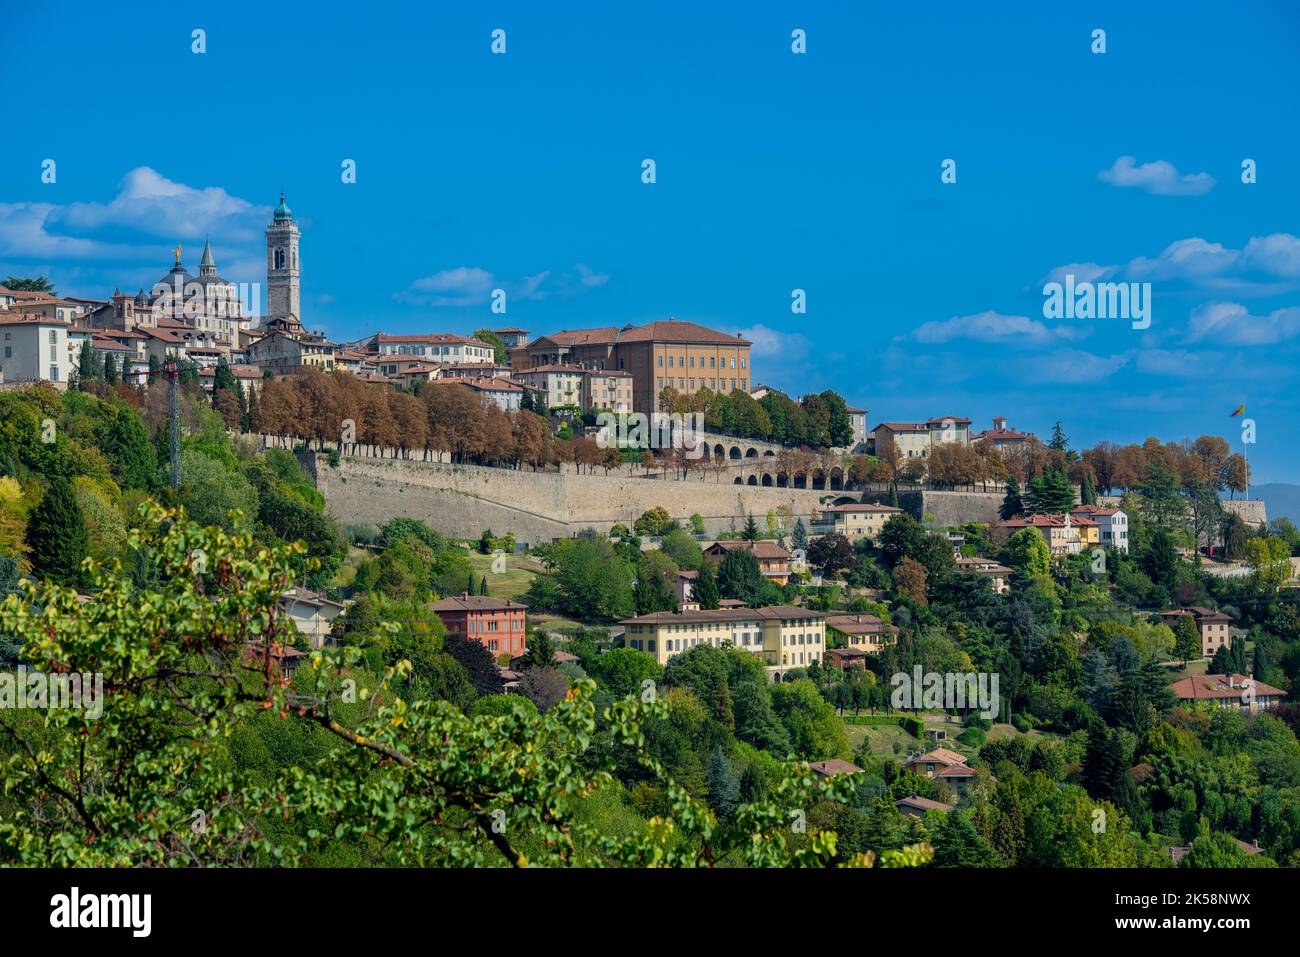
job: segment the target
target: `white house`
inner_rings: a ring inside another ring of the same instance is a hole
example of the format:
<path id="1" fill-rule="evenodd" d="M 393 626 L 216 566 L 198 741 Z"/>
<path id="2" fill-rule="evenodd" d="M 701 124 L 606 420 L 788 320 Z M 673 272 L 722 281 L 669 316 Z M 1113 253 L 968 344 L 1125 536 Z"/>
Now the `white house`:
<path id="1" fill-rule="evenodd" d="M 66 389 L 69 374 L 67 337 L 70 321 L 33 314 L 20 314 L 7 311 L 0 314 L 0 342 L 3 350 L 0 354 L 0 375 L 6 383 L 47 380 L 60 389 Z"/>

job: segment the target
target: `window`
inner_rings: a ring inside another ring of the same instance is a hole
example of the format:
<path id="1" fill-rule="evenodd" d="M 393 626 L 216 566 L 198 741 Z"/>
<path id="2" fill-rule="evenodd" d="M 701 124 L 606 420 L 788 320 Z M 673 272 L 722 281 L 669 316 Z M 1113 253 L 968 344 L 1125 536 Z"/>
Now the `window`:
<path id="1" fill-rule="evenodd" d="M 664 356 L 659 354 L 658 359 L 658 366 L 662 368 L 664 364 Z M 620 368 L 621 366 L 621 360 L 620 362 Z"/>
<path id="2" fill-rule="evenodd" d="M 668 367 L 672 368 L 674 365 L 674 357 L 670 356 L 668 358 Z"/>
<path id="3" fill-rule="evenodd" d="M 12 358 L 12 347 L 7 345 L 4 348 L 4 354 L 5 358 Z"/>
<path id="4" fill-rule="evenodd" d="M 709 358 L 709 368 L 716 368 L 716 361 L 715 363 L 716 357 L 711 355 Z"/>
<path id="5" fill-rule="evenodd" d="M 60 381 L 59 367 L 55 365 L 51 367 L 51 381 L 56 382 Z"/>
<path id="6" fill-rule="evenodd" d="M 689 360 L 689 367 L 693 369 L 695 366 L 695 357 L 691 356 Z"/>
<path id="7" fill-rule="evenodd" d="M 55 330 L 50 330 L 49 335 L 49 341 L 51 345 L 57 344 L 57 336 Z"/>

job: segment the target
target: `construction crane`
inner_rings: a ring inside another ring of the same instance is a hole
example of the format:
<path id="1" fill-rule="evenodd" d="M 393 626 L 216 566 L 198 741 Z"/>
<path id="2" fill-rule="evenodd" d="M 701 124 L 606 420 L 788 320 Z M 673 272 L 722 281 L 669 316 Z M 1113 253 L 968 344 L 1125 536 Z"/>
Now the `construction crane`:
<path id="1" fill-rule="evenodd" d="M 124 377 L 135 376 L 166 376 L 169 382 L 169 434 L 171 477 L 172 489 L 180 489 L 180 425 L 179 384 L 180 364 L 174 356 L 169 356 L 160 369 L 123 373 Z"/>

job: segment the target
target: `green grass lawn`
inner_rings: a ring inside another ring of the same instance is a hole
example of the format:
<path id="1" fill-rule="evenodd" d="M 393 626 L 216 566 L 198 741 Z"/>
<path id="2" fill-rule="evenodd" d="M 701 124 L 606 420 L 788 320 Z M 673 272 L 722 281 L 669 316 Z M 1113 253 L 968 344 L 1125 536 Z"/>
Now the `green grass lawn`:
<path id="1" fill-rule="evenodd" d="M 492 571 L 492 556 L 472 551 L 468 554 L 476 576 L 487 576 L 489 594 L 495 597 L 516 600 L 527 592 L 534 578 L 543 570 L 540 564 L 524 556 L 506 556 L 506 571 L 498 573 Z"/>

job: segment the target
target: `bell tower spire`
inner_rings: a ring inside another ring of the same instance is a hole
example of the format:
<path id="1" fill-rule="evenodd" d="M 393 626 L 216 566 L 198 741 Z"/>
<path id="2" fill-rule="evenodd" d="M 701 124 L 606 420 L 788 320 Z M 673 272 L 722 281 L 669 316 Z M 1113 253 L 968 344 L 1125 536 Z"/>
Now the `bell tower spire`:
<path id="1" fill-rule="evenodd" d="M 267 318 L 292 316 L 300 320 L 300 293 L 299 232 L 282 190 L 279 203 L 274 209 L 272 221 L 266 231 L 268 260 L 267 269 Z"/>

